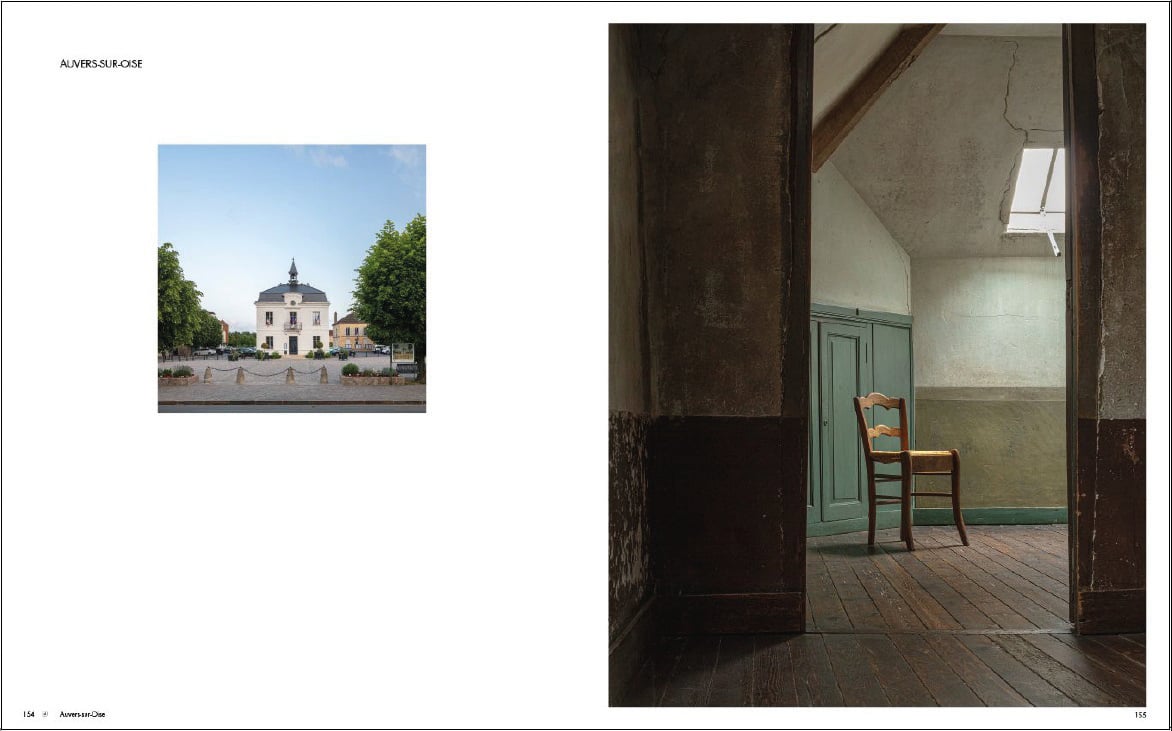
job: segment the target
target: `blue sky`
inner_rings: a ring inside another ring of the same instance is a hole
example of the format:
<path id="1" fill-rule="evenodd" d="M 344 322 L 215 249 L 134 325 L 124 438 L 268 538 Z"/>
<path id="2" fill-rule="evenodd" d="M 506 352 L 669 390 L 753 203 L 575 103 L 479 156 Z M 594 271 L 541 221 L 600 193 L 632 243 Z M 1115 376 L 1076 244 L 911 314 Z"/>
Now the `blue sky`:
<path id="1" fill-rule="evenodd" d="M 255 302 L 260 291 L 287 281 L 290 262 L 295 256 L 300 280 L 326 292 L 332 311 L 343 317 L 351 306 L 355 272 L 385 221 L 392 220 L 399 230 L 417 214 L 425 214 L 425 147 L 421 145 L 303 146 L 263 145 L 160 145 L 159 150 L 159 243 L 171 242 L 178 251 L 185 276 L 196 283 L 205 309 L 213 310 L 235 330 L 255 331 Z"/>

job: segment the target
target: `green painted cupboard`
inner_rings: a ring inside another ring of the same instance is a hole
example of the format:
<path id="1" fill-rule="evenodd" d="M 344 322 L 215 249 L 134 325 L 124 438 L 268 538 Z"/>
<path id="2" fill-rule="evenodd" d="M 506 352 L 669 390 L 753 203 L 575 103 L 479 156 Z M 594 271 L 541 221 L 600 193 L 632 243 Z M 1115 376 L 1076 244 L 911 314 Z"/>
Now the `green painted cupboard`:
<path id="1" fill-rule="evenodd" d="M 906 398 L 909 405 L 909 420 L 914 419 L 911 320 L 909 316 L 813 304 L 811 321 L 810 406 L 810 464 L 807 506 L 809 535 L 826 535 L 863 530 L 867 527 L 867 480 L 853 402 L 853 397 L 877 391 L 889 396 Z M 891 527 L 898 525 L 898 505 L 879 506 L 878 526 Z M 898 413 L 875 408 L 877 422 L 898 426 Z M 883 436 L 875 441 L 877 449 L 898 449 L 898 439 Z M 908 422 L 914 436 L 914 422 Z"/>

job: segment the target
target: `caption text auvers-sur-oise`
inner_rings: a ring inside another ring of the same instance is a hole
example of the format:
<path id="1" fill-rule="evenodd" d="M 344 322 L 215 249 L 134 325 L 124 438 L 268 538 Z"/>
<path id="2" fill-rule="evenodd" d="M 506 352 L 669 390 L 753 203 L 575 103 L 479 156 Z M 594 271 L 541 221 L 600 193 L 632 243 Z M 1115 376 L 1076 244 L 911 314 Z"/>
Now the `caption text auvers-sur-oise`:
<path id="1" fill-rule="evenodd" d="M 142 68 L 142 60 L 118 59 L 61 59 L 59 68 L 80 69 L 119 68 Z"/>

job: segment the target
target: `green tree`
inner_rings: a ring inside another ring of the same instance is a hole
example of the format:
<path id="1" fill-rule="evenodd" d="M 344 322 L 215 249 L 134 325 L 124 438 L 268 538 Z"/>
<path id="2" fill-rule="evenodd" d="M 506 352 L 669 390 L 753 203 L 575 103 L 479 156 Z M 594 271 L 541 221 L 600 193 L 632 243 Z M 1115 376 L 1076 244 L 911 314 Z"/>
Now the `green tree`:
<path id="1" fill-rule="evenodd" d="M 219 319 L 215 314 L 202 309 L 193 337 L 192 345 L 197 348 L 211 348 L 219 346 L 222 342 L 222 329 Z"/>
<path id="2" fill-rule="evenodd" d="M 228 340 L 228 344 L 233 347 L 256 347 L 256 332 L 244 332 L 234 331 L 229 333 Z"/>
<path id="3" fill-rule="evenodd" d="M 196 288 L 194 282 L 184 278 L 177 251 L 168 241 L 158 247 L 158 348 L 167 351 L 176 347 L 192 344 L 196 330 L 202 320 L 200 304 L 201 293 Z"/>
<path id="4" fill-rule="evenodd" d="M 426 217 L 420 213 L 399 232 L 388 219 L 357 271 L 354 314 L 368 325 L 366 334 L 377 343 L 414 342 L 417 360 L 426 354 Z"/>

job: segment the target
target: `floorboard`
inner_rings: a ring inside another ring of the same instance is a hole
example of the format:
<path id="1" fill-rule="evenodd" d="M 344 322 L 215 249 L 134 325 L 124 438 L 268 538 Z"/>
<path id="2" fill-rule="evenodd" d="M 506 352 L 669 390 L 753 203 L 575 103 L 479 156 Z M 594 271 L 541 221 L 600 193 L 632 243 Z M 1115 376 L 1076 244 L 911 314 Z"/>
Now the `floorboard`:
<path id="1" fill-rule="evenodd" d="M 835 635 L 824 635 L 823 639 L 843 698 L 843 704 L 847 706 L 891 706 L 884 688 L 884 684 L 880 681 L 882 668 L 878 667 L 872 657 L 861 648 L 858 635 L 850 634 L 839 634 Z"/>
<path id="2" fill-rule="evenodd" d="M 904 659 L 908 662 L 936 704 L 942 706 L 984 706 L 983 702 L 966 682 L 935 650 L 932 645 L 921 636 L 907 635 L 889 635 L 892 642 L 899 650 Z"/>
<path id="3" fill-rule="evenodd" d="M 1075 706 L 1075 702 L 1005 650 L 993 640 L 997 635 L 960 635 L 956 637 L 983 663 L 1034 706 Z"/>
<path id="4" fill-rule="evenodd" d="M 1032 635 L 1021 638 L 1045 653 L 1068 669 L 1102 690 L 1108 696 L 1103 702 L 1095 705 L 1116 705 L 1145 706 L 1144 674 L 1132 669 L 1127 662 L 1119 662 L 1117 654 L 1083 637 L 1068 635 L 1060 637 L 1052 635 Z"/>
<path id="5" fill-rule="evenodd" d="M 936 705 L 932 695 L 892 640 L 890 636 L 882 634 L 863 634 L 857 636 L 860 646 L 868 655 L 889 703 L 894 706 L 932 706 Z"/>
<path id="6" fill-rule="evenodd" d="M 799 705 L 808 706 L 844 706 L 844 699 L 838 678 L 832 665 L 824 641 L 825 635 L 806 634 L 799 636 L 789 645 L 794 668 L 796 689 Z"/>
<path id="7" fill-rule="evenodd" d="M 1143 706 L 1146 701 L 1146 634 L 1075 636 L 1067 619 L 1066 534 L 1063 526 L 969 526 L 970 547 L 960 546 L 953 526 L 916 526 L 917 549 L 909 553 L 894 528 L 876 532 L 877 545 L 867 546 L 865 532 L 809 539 L 807 546 L 807 622 L 805 635 L 703 636 L 663 638 L 637 674 L 621 704 L 632 706 L 946 706 L 950 707 L 1069 706 Z"/>
<path id="8" fill-rule="evenodd" d="M 924 640 L 953 670 L 963 680 L 966 685 L 986 706 L 997 707 L 1030 706 L 1028 700 L 981 660 L 957 636 L 941 635 L 926 635 Z"/>
<path id="9" fill-rule="evenodd" d="M 660 705 L 671 706 L 700 706 L 707 705 L 714 675 L 719 657 L 720 636 L 695 636 L 689 638 L 668 684 Z"/>
<path id="10" fill-rule="evenodd" d="M 758 706 L 799 706 L 798 677 L 791 649 L 799 635 L 790 636 L 762 636 L 755 639 L 752 672 L 751 700 L 747 705 Z M 802 705 L 812 705 L 808 702 Z M 810 698 L 807 692 L 806 699 Z"/>
<path id="11" fill-rule="evenodd" d="M 754 638 L 750 635 L 731 635 L 720 638 L 717 664 L 711 678 L 706 706 L 741 706 L 752 705 L 753 697 L 754 649 Z"/>

